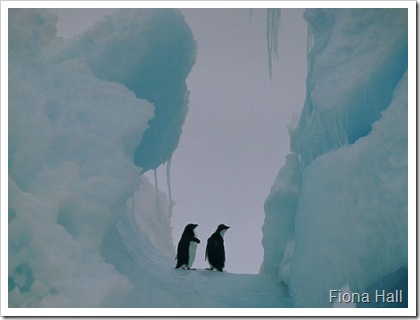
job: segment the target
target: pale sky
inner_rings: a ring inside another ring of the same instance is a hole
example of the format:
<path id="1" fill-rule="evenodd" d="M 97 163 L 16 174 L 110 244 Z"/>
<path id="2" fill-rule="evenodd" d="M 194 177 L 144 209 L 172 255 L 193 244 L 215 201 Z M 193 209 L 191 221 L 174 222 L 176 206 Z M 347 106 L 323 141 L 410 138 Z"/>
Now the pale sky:
<path id="1" fill-rule="evenodd" d="M 254 9 L 251 17 L 249 9 L 182 9 L 199 47 L 197 60 L 187 80 L 190 96 L 189 112 L 184 125 L 178 149 L 174 152 L 171 169 L 172 194 L 175 204 L 172 222 L 174 243 L 176 245 L 186 224 L 197 223 L 196 233 L 201 242 L 198 248 L 194 266 L 198 268 L 208 267 L 204 260 L 204 252 L 207 239 L 221 222 L 232 227 L 225 234 L 226 259 L 226 271 L 236 273 L 258 273 L 263 258 L 262 237 L 261 229 L 264 221 L 263 205 L 277 174 L 289 152 L 289 137 L 286 126 L 292 121 L 293 113 L 298 114 L 303 107 L 305 92 L 306 64 L 306 46 L 307 26 L 302 17 L 304 9 L 283 9 L 281 15 L 279 61 L 273 64 L 273 81 L 269 80 L 265 27 L 266 9 Z M 59 15 L 58 34 L 66 38 L 82 32 L 105 14 L 110 14 L 114 9 L 84 9 L 76 10 L 55 9 L 51 10 Z M 159 188 L 166 192 L 165 166 L 158 168 Z M 154 174 L 148 174 L 152 183 Z"/>

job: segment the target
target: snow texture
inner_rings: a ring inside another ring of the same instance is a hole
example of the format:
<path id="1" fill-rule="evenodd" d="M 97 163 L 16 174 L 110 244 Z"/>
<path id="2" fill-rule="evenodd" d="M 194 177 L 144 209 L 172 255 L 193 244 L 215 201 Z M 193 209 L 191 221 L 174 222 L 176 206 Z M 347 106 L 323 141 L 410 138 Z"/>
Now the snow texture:
<path id="1" fill-rule="evenodd" d="M 287 156 L 285 165 L 281 168 L 265 204 L 266 216 L 263 231 L 264 258 L 262 273 L 269 275 L 273 280 L 287 284 L 296 307 L 330 307 L 327 290 L 343 288 L 347 283 L 351 292 L 362 292 L 377 282 L 407 265 L 407 191 L 407 155 L 408 151 L 407 124 L 407 9 L 307 9 L 304 16 L 308 23 L 308 68 L 306 101 L 298 124 L 294 123 L 289 128 L 292 152 Z"/>
<path id="2" fill-rule="evenodd" d="M 169 160 L 178 143 L 182 128 L 188 109 L 188 92 L 185 80 L 195 62 L 196 46 L 192 33 L 180 12 L 170 9 L 150 10 L 137 10 L 135 15 L 129 10 L 119 10 L 113 16 L 99 22 L 89 30 L 73 40 L 64 50 L 60 57 L 67 59 L 82 58 L 88 60 L 93 72 L 97 78 L 122 84 L 134 93 L 138 98 L 145 99 L 154 104 L 154 117 L 149 122 L 149 126 L 135 151 L 135 163 L 145 171 L 156 168 Z"/>

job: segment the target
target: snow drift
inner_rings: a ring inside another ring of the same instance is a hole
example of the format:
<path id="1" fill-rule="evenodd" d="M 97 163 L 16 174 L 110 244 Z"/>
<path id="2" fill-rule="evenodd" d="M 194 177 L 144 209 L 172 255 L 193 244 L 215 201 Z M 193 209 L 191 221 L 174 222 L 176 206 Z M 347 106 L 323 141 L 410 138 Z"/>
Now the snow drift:
<path id="1" fill-rule="evenodd" d="M 407 9 L 308 9 L 304 16 L 308 23 L 308 67 L 306 100 L 299 121 L 290 125 L 291 152 L 286 158 L 286 162 L 279 172 L 265 205 L 266 216 L 263 231 L 264 258 L 262 272 L 287 285 L 297 307 L 330 307 L 327 290 L 344 288 L 348 284 L 352 292 L 362 292 L 385 277 L 407 267 L 407 151 L 407 60 Z"/>
<path id="2" fill-rule="evenodd" d="M 152 247 L 163 255 L 171 255 L 173 251 L 168 213 L 168 201 L 163 196 L 158 202 L 144 177 L 139 179 L 141 172 L 167 161 L 178 141 L 188 102 L 185 79 L 195 60 L 195 41 L 181 13 L 175 10 L 121 10 L 99 22 L 89 30 L 67 43 L 55 36 L 56 17 L 44 9 L 9 9 L 9 307 L 96 307 L 125 306 L 134 287 L 128 274 L 119 272 L 112 263 L 124 248 L 116 248 L 120 242 L 109 242 L 120 222 L 127 215 L 139 223 L 143 242 L 153 243 Z M 135 213 L 126 202 L 134 204 L 135 200 L 129 200 L 140 186 L 141 192 L 149 194 L 160 207 L 148 211 L 151 204 L 143 201 Z M 144 225 L 144 207 L 150 215 L 155 214 L 152 225 Z M 156 227 L 161 229 L 161 237 L 156 241 L 151 230 Z"/>

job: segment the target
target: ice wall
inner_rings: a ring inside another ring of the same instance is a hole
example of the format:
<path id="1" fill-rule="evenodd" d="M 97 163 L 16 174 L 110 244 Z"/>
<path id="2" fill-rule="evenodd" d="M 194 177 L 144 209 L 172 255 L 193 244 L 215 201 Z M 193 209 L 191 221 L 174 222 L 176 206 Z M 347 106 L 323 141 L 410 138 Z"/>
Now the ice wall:
<path id="1" fill-rule="evenodd" d="M 9 9 L 9 307 L 100 307 L 125 306 L 134 287 L 128 273 L 122 274 L 113 264 L 112 249 L 125 250 L 118 243 L 107 241 L 120 220 L 129 217 L 141 224 L 148 219 L 154 223 L 134 228 L 154 251 L 173 256 L 167 199 L 160 199 L 155 210 L 145 213 L 150 204 L 143 201 L 146 193 L 155 194 L 144 177 L 139 179 L 141 170 L 134 162 L 134 155 L 144 152 L 161 164 L 172 151 L 177 142 L 186 110 L 187 97 L 185 78 L 195 59 L 195 43 L 182 15 L 177 10 L 122 10 L 98 23 L 88 31 L 67 43 L 55 37 L 56 17 L 47 10 L 23 9 Z M 146 132 L 155 126 L 150 119 L 155 119 L 158 137 L 149 140 L 150 149 L 140 147 Z M 167 107 L 173 117 L 160 121 L 157 112 Z M 154 227 L 162 229 L 162 238 L 155 238 L 152 231 Z M 126 202 L 136 204 L 137 211 L 130 210 Z M 151 78 L 153 86 L 147 86 Z"/>
<path id="2" fill-rule="evenodd" d="M 188 92 L 185 81 L 195 61 L 196 51 L 196 45 L 191 31 L 180 12 L 172 9 L 148 10 L 142 9 L 133 16 L 131 10 L 119 10 L 111 17 L 99 22 L 92 28 L 72 41 L 65 49 L 61 56 L 67 58 L 81 57 L 88 60 L 94 74 L 100 79 L 120 83 L 132 91 L 138 98 L 145 99 L 155 105 L 154 116 L 149 122 L 149 126 L 135 151 L 135 163 L 145 171 L 156 168 L 169 160 L 178 143 L 182 128 L 188 109 Z M 147 32 L 142 28 L 138 29 L 139 25 L 149 26 Z"/>
<path id="3" fill-rule="evenodd" d="M 279 173 L 265 204 L 266 217 L 263 229 L 263 243 L 265 251 L 262 272 L 270 275 L 274 280 L 287 285 L 297 307 L 330 307 L 327 290 L 343 288 L 347 283 L 353 292 L 361 292 L 379 280 L 407 265 L 407 18 L 407 9 L 308 9 L 304 16 L 308 23 L 308 68 L 306 100 L 299 122 L 290 125 L 291 151 Z"/>

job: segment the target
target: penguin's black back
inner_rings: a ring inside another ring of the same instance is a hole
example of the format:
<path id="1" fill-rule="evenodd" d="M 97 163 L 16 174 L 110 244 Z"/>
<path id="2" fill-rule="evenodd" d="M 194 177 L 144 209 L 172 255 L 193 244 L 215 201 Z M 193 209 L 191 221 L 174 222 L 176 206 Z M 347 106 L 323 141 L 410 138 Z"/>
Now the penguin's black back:
<path id="1" fill-rule="evenodd" d="M 224 241 L 222 236 L 221 236 L 219 232 L 215 232 L 208 240 L 207 243 L 206 252 L 206 256 L 210 264 L 215 268 L 220 271 L 223 271 L 223 269 L 225 265 L 225 256 Z"/>
<path id="2" fill-rule="evenodd" d="M 183 241 L 182 237 L 179 243 L 178 242 L 177 253 L 177 261 L 176 268 L 180 268 L 182 265 L 187 264 L 188 264 L 189 258 L 189 245 L 190 241 L 184 239 Z"/>

